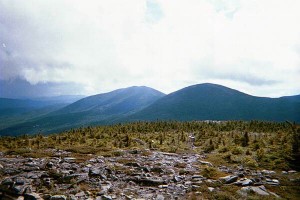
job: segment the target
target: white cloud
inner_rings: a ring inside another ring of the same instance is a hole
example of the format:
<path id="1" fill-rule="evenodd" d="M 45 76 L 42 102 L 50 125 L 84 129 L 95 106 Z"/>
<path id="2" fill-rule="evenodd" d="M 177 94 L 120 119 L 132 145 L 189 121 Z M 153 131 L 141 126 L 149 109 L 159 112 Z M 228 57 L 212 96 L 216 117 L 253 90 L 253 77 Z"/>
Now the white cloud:
<path id="1" fill-rule="evenodd" d="M 200 0 L 183 1 L 175 0 L 170 1 L 162 0 L 139 0 L 123 1 L 119 0 L 95 1 L 42 1 L 32 0 L 26 1 L 0 0 L 0 43 L 5 44 L 6 48 L 0 48 L 0 57 L 1 79 L 10 79 L 18 76 L 27 80 L 33 84 L 41 82 L 72 82 L 82 84 L 86 89 L 86 93 L 96 93 L 133 85 L 146 85 L 168 93 L 189 85 L 210 81 L 232 87 L 251 94 L 263 96 L 276 96 L 300 93 L 300 88 L 297 84 L 300 74 L 299 70 L 300 62 L 300 27 L 298 23 L 300 16 L 300 2 L 296 0 L 238 0 L 230 1 Z"/>

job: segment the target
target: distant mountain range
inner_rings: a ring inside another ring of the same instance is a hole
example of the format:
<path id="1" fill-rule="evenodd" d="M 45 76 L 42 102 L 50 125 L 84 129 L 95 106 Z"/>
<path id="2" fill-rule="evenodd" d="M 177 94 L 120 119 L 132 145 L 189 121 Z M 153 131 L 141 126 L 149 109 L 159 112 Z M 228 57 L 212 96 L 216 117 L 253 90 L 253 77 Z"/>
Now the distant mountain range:
<path id="1" fill-rule="evenodd" d="M 12 126 L 0 129 L 0 134 L 2 135 L 29 134 L 42 132 L 43 133 L 50 133 L 83 126 L 95 124 L 104 124 L 111 123 L 117 119 L 123 118 L 141 110 L 166 95 L 156 90 L 145 86 L 137 87 L 135 86 L 127 88 L 115 90 L 111 92 L 87 97 L 79 100 L 62 108 L 47 114 L 38 118 L 28 120 L 25 122 L 19 123 Z"/>
<path id="2" fill-rule="evenodd" d="M 59 105 L 67 105 L 76 101 L 84 97 L 85 96 L 75 95 L 68 95 L 64 96 L 46 97 L 42 97 L 31 99 L 18 99 L 4 98 L 0 98 L 0 116 L 12 115 L 17 114 L 27 113 L 39 109 L 44 108 L 48 106 Z"/>
<path id="3" fill-rule="evenodd" d="M 296 96 L 277 98 L 256 97 L 219 85 L 206 83 L 187 87 L 163 97 L 145 109 L 130 116 L 130 120 L 173 120 L 173 119 L 185 121 L 190 120 L 257 120 L 280 121 L 290 120 L 300 122 L 300 99 Z"/>
<path id="4" fill-rule="evenodd" d="M 277 121 L 284 121 L 286 120 L 300 122 L 300 95 L 282 97 L 278 98 L 255 97 L 220 85 L 206 83 L 187 87 L 167 95 L 148 87 L 138 87 L 136 86 L 117 90 L 107 93 L 86 97 L 68 105 L 58 107 L 45 114 L 25 119 L 16 118 L 13 124 L 0 128 L 0 135 L 11 135 L 40 133 L 51 133 L 82 126 L 118 123 L 134 121 L 175 120 L 185 121 L 192 120 L 254 120 Z M 0 102 L 0 111 L 9 107 L 14 108 L 17 112 L 19 108 L 7 100 Z M 29 105 L 38 107 L 42 109 L 47 107 L 41 106 L 38 102 L 30 101 Z M 26 102 L 19 102 L 17 105 L 21 104 Z"/>
<path id="5" fill-rule="evenodd" d="M 66 106 L 84 97 L 79 95 L 63 95 L 65 96 L 46 97 L 42 97 L 31 99 L 18 99 L 4 98 L 0 98 L 0 130 L 4 129 L 17 124 L 40 117 L 57 110 Z"/>
<path id="6" fill-rule="evenodd" d="M 281 97 L 281 98 L 290 100 L 296 102 L 300 102 L 300 95 L 296 95 L 292 96 L 285 96 Z"/>

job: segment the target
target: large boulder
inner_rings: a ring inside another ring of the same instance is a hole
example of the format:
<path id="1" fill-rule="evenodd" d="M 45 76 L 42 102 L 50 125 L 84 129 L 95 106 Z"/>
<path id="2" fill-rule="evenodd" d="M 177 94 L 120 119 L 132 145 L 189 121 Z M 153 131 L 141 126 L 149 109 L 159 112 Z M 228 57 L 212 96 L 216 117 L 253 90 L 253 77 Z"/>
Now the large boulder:
<path id="1" fill-rule="evenodd" d="M 238 176 L 232 175 L 227 175 L 229 176 L 221 177 L 220 179 L 223 183 L 228 184 L 236 182 L 238 178 Z"/>
<path id="2" fill-rule="evenodd" d="M 253 181 L 250 179 L 245 178 L 241 179 L 239 181 L 235 182 L 235 185 L 244 186 L 248 186 L 253 184 Z"/>
<path id="3" fill-rule="evenodd" d="M 136 176 L 134 177 L 130 177 L 126 180 L 131 181 L 132 181 L 139 184 L 147 186 L 156 186 L 166 184 L 164 183 L 166 182 L 161 179 L 155 178 L 145 177 Z"/>
<path id="4" fill-rule="evenodd" d="M 37 193 L 27 193 L 29 194 L 24 194 L 24 200 L 43 200 L 43 198 Z"/>
<path id="5" fill-rule="evenodd" d="M 89 171 L 89 175 L 92 176 L 100 176 L 101 174 L 101 170 L 98 168 L 90 168 Z"/>
<path id="6" fill-rule="evenodd" d="M 253 192 L 259 195 L 266 196 L 270 195 L 269 193 L 264 186 L 257 186 L 259 187 L 253 186 L 245 186 L 247 187 L 243 187 L 237 192 L 243 196 L 247 196 L 250 192 Z"/>

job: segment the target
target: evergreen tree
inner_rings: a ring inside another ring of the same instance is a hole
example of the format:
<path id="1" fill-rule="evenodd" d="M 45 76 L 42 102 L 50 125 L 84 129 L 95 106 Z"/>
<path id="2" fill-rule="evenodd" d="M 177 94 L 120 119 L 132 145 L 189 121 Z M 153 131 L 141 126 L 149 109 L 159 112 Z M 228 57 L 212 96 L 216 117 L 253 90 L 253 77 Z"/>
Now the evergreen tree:
<path id="1" fill-rule="evenodd" d="M 245 147 L 249 145 L 249 137 L 248 132 L 245 132 L 243 137 L 242 140 L 242 146 Z"/>

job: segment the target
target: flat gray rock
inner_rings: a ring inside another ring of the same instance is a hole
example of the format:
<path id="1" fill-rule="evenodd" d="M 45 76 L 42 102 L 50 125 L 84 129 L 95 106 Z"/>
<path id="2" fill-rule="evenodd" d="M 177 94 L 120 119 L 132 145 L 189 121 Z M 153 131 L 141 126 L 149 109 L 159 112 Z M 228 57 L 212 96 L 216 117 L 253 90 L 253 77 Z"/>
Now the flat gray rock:
<path id="1" fill-rule="evenodd" d="M 226 184 L 228 184 L 236 182 L 238 178 L 238 176 L 232 175 L 227 175 L 229 176 L 221 177 L 220 180 Z"/>
<path id="2" fill-rule="evenodd" d="M 53 195 L 55 196 L 52 196 L 51 195 L 50 200 L 65 200 L 68 198 L 64 195 Z"/>

